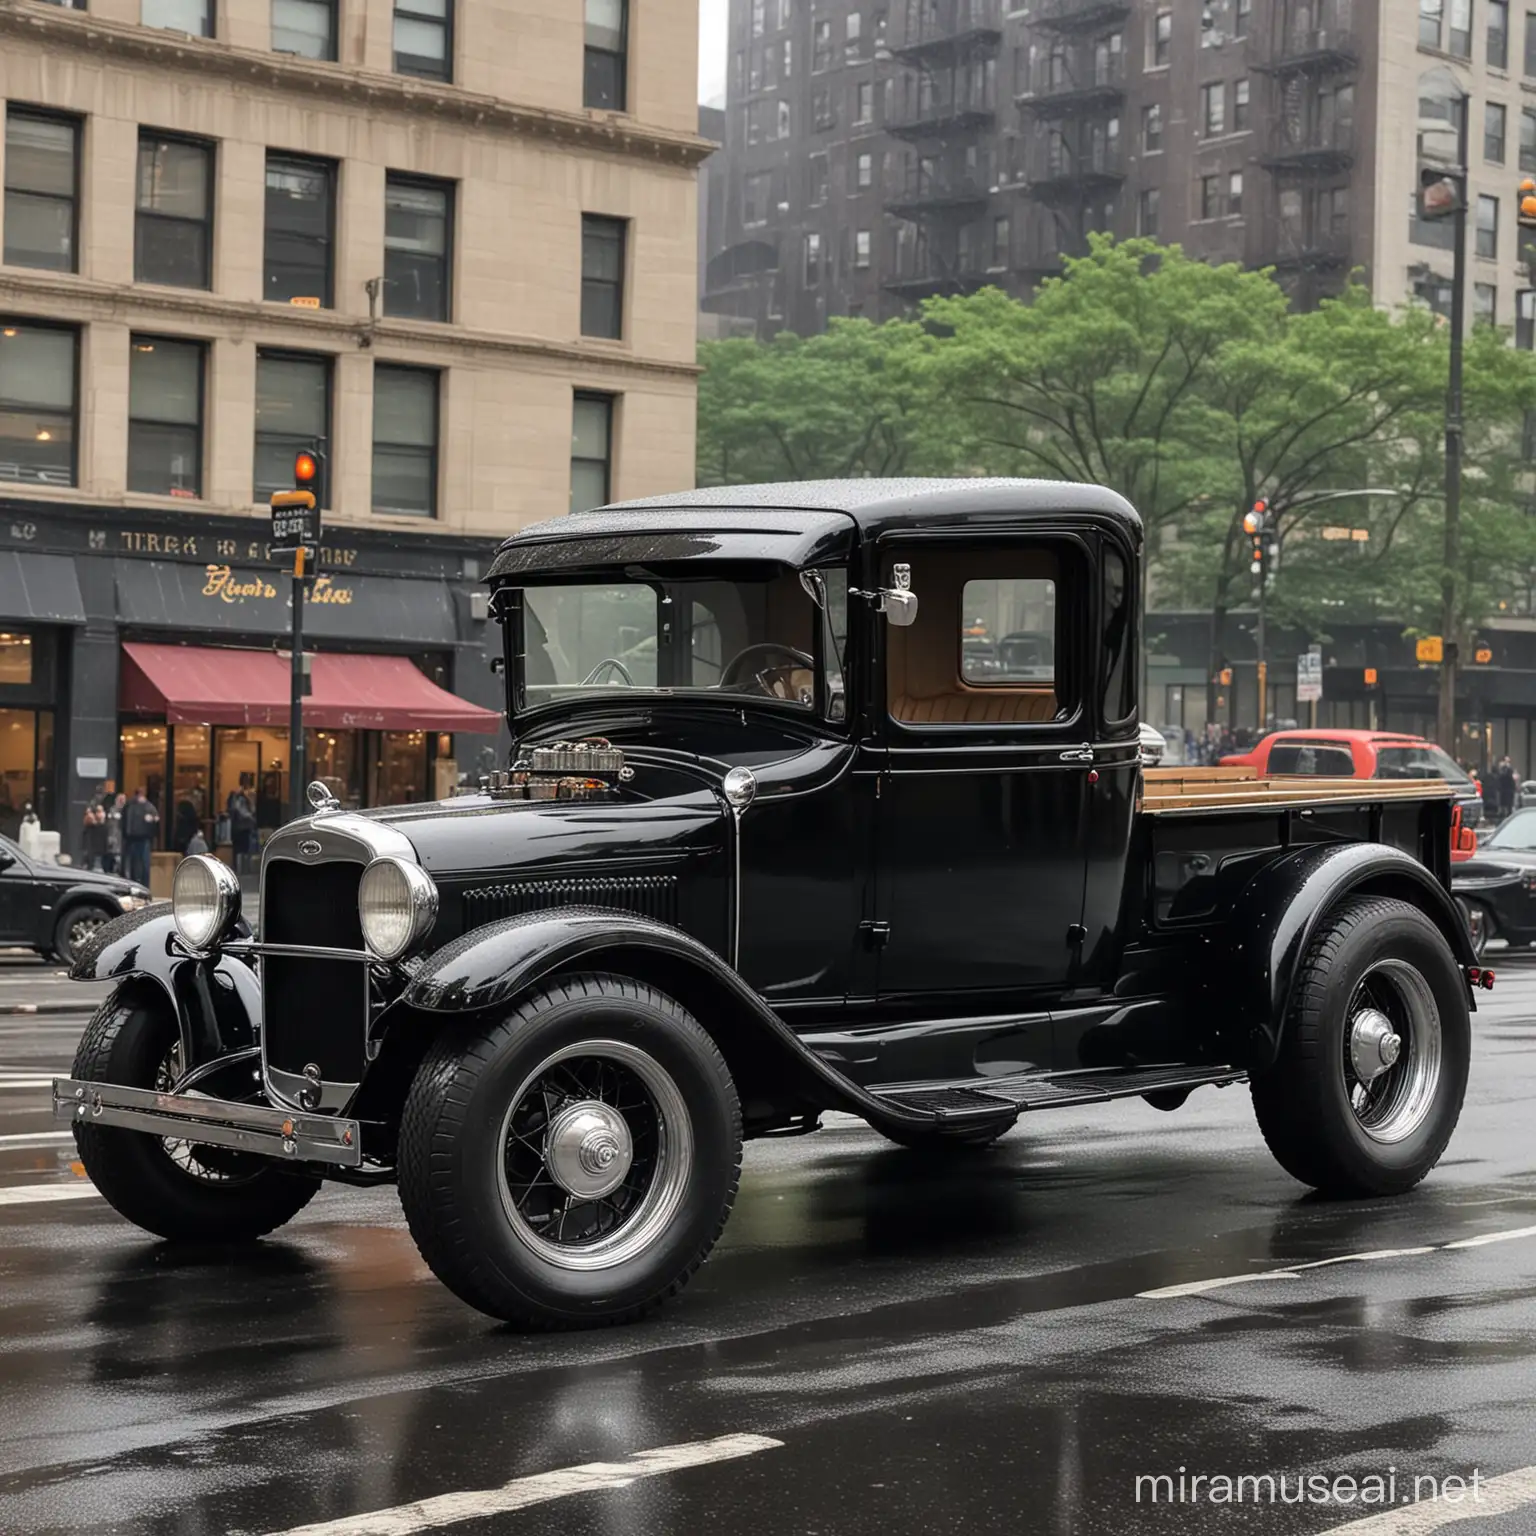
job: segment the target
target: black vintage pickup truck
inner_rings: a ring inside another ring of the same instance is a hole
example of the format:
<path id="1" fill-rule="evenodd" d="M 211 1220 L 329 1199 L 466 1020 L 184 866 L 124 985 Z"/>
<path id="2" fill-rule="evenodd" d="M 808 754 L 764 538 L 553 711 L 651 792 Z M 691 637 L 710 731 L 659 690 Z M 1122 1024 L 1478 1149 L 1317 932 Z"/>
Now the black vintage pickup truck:
<path id="1" fill-rule="evenodd" d="M 496 1317 L 549 1327 L 634 1317 L 682 1287 L 718 1238 L 735 1198 L 743 1138 L 813 1132 L 823 1111 L 850 1111 L 921 1158 L 993 1142 L 1026 1113 L 1135 1095 L 1171 1111 L 1196 1088 L 1248 1081 L 1261 1130 L 1282 1165 L 1307 1185 L 1362 1196 L 1406 1191 L 1432 1169 L 1454 1131 L 1467 1079 L 1473 989 L 1488 984 L 1449 892 L 1450 798 L 1441 784 L 1257 780 L 1239 770 L 1144 770 L 1138 742 L 1140 520 L 1105 489 L 1023 481 L 800 483 L 703 491 L 554 520 L 508 539 L 487 575 L 503 632 L 512 756 L 473 791 L 437 804 L 349 815 L 313 786 L 314 811 L 266 844 L 254 938 L 229 870 L 206 856 L 179 865 L 173 901 L 116 919 L 76 959 L 75 976 L 119 980 L 53 1095 L 91 1179 L 122 1215 L 164 1238 L 253 1239 L 293 1217 L 326 1179 L 397 1185 L 412 1232 L 430 1266 L 462 1299 Z M 985 637 L 1029 636 L 1027 665 L 1003 665 Z"/>

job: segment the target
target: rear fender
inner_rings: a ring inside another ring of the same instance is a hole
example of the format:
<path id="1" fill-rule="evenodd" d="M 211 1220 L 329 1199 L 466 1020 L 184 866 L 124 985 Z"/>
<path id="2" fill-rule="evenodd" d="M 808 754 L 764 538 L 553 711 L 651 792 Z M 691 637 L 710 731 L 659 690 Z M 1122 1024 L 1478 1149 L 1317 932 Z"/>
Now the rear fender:
<path id="1" fill-rule="evenodd" d="M 1400 849 L 1374 842 L 1336 845 L 1313 845 L 1284 854 L 1256 874 L 1236 900 L 1230 919 L 1232 981 L 1248 1028 L 1246 1067 L 1260 1072 L 1274 1063 L 1300 965 L 1321 924 L 1344 898 L 1358 894 L 1394 897 L 1417 907 L 1440 929 L 1462 971 L 1477 964 L 1466 926 L 1450 894 L 1421 863 Z"/>
<path id="2" fill-rule="evenodd" d="M 70 978 L 79 981 L 102 980 L 148 984 L 159 990 L 176 1014 L 186 1069 L 201 1065 L 231 1052 L 252 1047 L 259 1042 L 260 992 L 256 975 L 243 961 L 224 956 L 206 960 L 190 956 L 179 941 L 168 904 L 159 903 L 123 915 L 102 926 L 83 947 L 70 968 Z"/>
<path id="3" fill-rule="evenodd" d="M 881 1125 L 931 1127 L 932 1115 L 884 1103 L 855 1084 L 808 1048 L 717 953 L 682 931 L 638 916 L 608 909 L 546 909 L 476 928 L 429 957 L 399 1000 L 378 1019 L 377 1029 L 414 1019 L 503 1012 L 540 983 L 576 971 L 607 971 L 656 986 L 687 1008 L 717 1044 L 731 1071 L 749 1121 L 758 1106 L 846 1110 Z"/>

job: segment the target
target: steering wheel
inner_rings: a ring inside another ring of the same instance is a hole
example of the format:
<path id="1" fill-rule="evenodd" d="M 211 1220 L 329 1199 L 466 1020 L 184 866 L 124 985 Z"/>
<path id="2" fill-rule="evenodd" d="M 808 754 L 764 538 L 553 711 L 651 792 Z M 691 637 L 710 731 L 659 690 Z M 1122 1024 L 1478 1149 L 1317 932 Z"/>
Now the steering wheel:
<path id="1" fill-rule="evenodd" d="M 782 676 L 775 678 L 772 674 L 782 674 L 795 669 L 814 670 L 815 662 L 811 656 L 786 644 L 774 641 L 768 641 L 747 646 L 733 657 L 723 670 L 718 687 L 722 690 L 738 689 L 749 672 L 758 692 L 765 696 L 793 701 L 788 689 L 788 679 Z M 767 664 L 775 657 L 781 658 L 776 665 Z"/>
<path id="2" fill-rule="evenodd" d="M 597 663 L 582 680 L 580 686 L 587 686 L 596 684 L 605 672 L 615 672 L 622 678 L 624 685 L 631 688 L 635 686 L 633 677 L 625 664 L 617 658 L 608 657 Z"/>

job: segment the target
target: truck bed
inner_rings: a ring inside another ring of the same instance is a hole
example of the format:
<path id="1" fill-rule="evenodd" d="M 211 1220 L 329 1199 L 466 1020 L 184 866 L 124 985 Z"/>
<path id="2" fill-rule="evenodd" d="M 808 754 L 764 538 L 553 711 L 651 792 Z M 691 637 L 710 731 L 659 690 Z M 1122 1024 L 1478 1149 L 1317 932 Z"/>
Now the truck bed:
<path id="1" fill-rule="evenodd" d="M 1448 784 L 1439 779 L 1373 780 L 1305 776 L 1260 778 L 1253 769 L 1232 767 L 1170 767 L 1145 769 L 1139 810 L 1153 815 L 1223 809 L 1259 809 L 1343 803 L 1360 804 L 1448 799 L 1453 794 Z"/>

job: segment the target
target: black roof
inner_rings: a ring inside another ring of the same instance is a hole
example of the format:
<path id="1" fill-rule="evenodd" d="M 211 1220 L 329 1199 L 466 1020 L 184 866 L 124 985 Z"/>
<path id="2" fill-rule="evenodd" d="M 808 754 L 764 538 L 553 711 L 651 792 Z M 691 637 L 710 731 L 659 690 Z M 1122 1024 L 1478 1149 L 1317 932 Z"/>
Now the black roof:
<path id="1" fill-rule="evenodd" d="M 969 527 L 1025 518 L 1086 514 L 1117 523 L 1139 542 L 1141 518 L 1123 497 L 1100 486 L 1057 481 L 979 477 L 829 480 L 712 487 L 623 502 L 529 526 L 506 540 L 487 574 L 490 579 L 531 571 L 577 570 L 590 564 L 621 562 L 648 565 L 699 558 L 736 561 L 768 561 L 796 568 L 839 557 L 851 547 L 855 530 L 869 538 L 896 526 Z"/>

